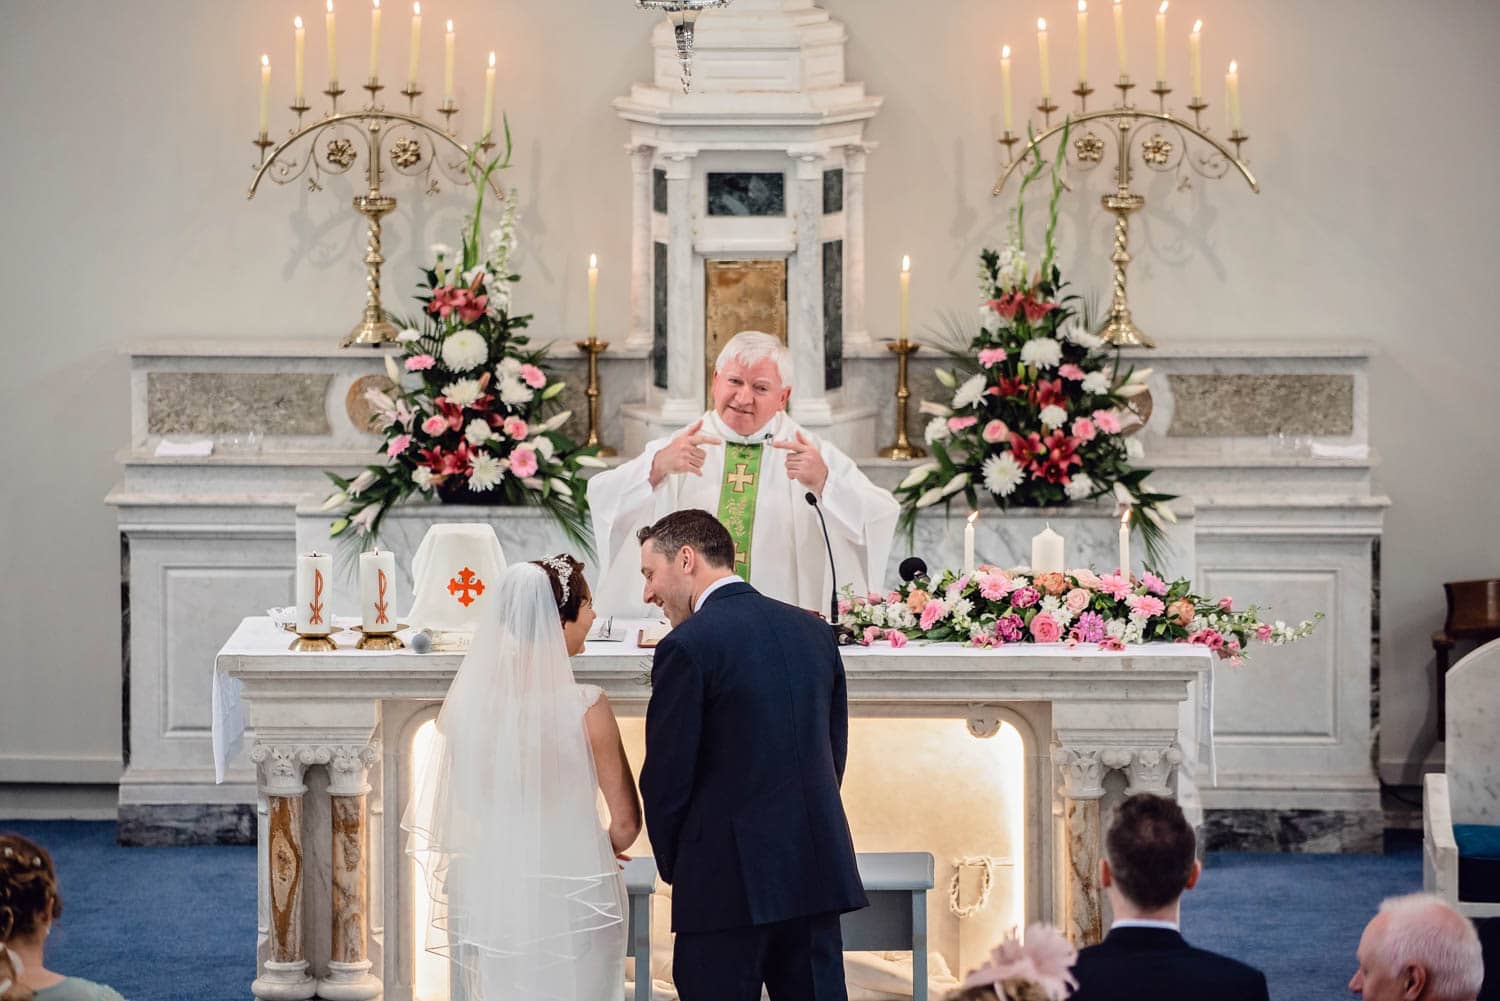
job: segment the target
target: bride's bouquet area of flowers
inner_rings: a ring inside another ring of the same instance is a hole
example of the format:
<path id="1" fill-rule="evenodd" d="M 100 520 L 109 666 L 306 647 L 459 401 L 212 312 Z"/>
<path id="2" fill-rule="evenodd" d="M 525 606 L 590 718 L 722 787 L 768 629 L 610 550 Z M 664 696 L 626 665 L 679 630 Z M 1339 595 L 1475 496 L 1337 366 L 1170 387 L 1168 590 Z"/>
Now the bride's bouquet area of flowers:
<path id="1" fill-rule="evenodd" d="M 1147 570 L 1138 577 L 1117 573 L 1100 576 L 1087 569 L 1040 573 L 983 566 L 970 573 L 943 572 L 935 581 L 922 576 L 887 593 L 856 596 L 847 587 L 839 604 L 840 622 L 854 628 L 864 646 L 883 641 L 900 648 L 910 640 L 965 643 L 978 647 L 998 647 L 1009 643 L 1088 644 L 1111 650 L 1148 642 L 1178 642 L 1205 646 L 1235 666 L 1242 662 L 1252 641 L 1279 646 L 1307 637 L 1323 618 L 1322 612 L 1295 625 L 1263 621 L 1256 606 L 1236 609 L 1230 597 L 1210 598 L 1195 594 L 1185 578 L 1169 582 Z"/>
<path id="2" fill-rule="evenodd" d="M 555 402 L 565 386 L 544 368 L 544 350 L 533 349 L 524 333 L 531 316 L 510 313 L 513 286 L 519 279 L 510 264 L 516 245 L 515 192 L 509 193 L 500 225 L 481 241 L 481 223 L 485 186 L 499 161 L 473 173 L 478 194 L 457 254 L 444 244 L 432 247 L 433 263 L 424 269 L 416 298 L 422 313 L 399 334 L 400 354 L 387 358 L 387 373 L 394 387 L 365 393 L 384 441 L 379 450 L 384 460 L 349 478 L 327 473 L 338 490 L 325 501 L 324 509 L 342 514 L 331 524 L 330 535 L 376 536 L 383 517 L 396 505 L 413 496 L 450 502 L 543 507 L 559 522 L 570 539 L 588 549 L 586 497 L 579 467 L 601 463 L 560 430 L 571 415 Z"/>

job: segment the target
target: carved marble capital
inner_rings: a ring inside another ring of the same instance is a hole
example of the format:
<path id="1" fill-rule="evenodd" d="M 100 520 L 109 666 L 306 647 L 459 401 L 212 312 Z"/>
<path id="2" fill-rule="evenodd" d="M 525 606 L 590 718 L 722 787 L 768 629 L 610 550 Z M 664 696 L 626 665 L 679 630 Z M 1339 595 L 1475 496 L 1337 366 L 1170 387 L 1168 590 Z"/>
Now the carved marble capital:
<path id="1" fill-rule="evenodd" d="M 692 161 L 697 151 L 673 150 L 663 154 L 661 165 L 669 182 L 684 182 L 690 180 L 692 176 Z"/>
<path id="2" fill-rule="evenodd" d="M 845 157 L 844 168 L 846 173 L 855 173 L 864 174 L 866 167 L 866 158 L 869 147 L 864 144 L 843 146 Z"/>
<path id="3" fill-rule="evenodd" d="M 795 160 L 796 180 L 803 182 L 817 182 L 821 184 L 824 166 L 823 157 L 819 154 L 806 151 L 789 151 L 788 155 Z"/>
<path id="4" fill-rule="evenodd" d="M 1138 748 L 1131 752 L 1131 759 L 1126 768 L 1128 779 L 1127 794 L 1150 793 L 1161 796 L 1172 796 L 1171 781 L 1174 770 L 1184 759 L 1184 755 L 1176 744 L 1166 746 Z"/>
<path id="5" fill-rule="evenodd" d="M 327 748 L 314 745 L 292 744 L 277 744 L 257 742 L 250 752 L 250 758 L 258 767 L 261 791 L 274 796 L 299 796 L 306 792 L 304 781 L 305 770 L 308 766 L 328 763 L 331 754 Z"/>
<path id="6" fill-rule="evenodd" d="M 655 146 L 640 144 L 627 144 L 627 150 L 631 158 L 632 166 L 636 173 L 649 173 L 652 168 L 656 150 Z"/>
<path id="7" fill-rule="evenodd" d="M 364 743 L 329 745 L 319 749 L 324 753 L 329 775 L 329 794 L 335 796 L 359 796 L 369 792 L 368 771 L 381 759 L 378 741 Z"/>
<path id="8" fill-rule="evenodd" d="M 969 733 L 974 737 L 983 739 L 990 738 L 996 735 L 1004 721 L 1000 713 L 995 707 L 982 705 L 970 705 L 967 726 Z"/>

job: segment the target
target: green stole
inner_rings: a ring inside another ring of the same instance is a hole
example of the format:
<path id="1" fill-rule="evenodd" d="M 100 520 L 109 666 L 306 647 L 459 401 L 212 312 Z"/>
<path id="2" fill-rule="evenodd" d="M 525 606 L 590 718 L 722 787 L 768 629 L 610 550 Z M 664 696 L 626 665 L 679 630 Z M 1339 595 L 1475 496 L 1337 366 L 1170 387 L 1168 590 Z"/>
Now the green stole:
<path id="1" fill-rule="evenodd" d="M 735 547 L 733 570 L 746 581 L 750 581 L 751 567 L 750 558 L 763 445 L 725 442 L 724 472 L 718 509 L 718 519 L 729 532 Z"/>

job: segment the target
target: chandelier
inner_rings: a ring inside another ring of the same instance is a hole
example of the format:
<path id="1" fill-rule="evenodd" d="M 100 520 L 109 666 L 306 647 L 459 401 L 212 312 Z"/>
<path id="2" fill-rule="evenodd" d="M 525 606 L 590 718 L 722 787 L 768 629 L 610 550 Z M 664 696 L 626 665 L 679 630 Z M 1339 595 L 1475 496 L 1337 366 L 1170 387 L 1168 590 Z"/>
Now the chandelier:
<path id="1" fill-rule="evenodd" d="M 730 0 L 635 0 L 638 9 L 660 11 L 665 13 L 673 29 L 681 70 L 681 76 L 684 93 L 688 93 L 691 77 L 695 22 L 700 12 L 707 9 L 727 6 Z"/>

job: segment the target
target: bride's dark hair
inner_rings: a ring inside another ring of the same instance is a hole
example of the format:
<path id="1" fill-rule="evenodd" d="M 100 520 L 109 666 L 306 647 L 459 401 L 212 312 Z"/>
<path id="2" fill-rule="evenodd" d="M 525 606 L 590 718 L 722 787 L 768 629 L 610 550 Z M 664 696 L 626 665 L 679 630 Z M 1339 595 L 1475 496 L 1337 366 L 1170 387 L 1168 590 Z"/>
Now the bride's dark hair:
<path id="1" fill-rule="evenodd" d="M 564 622 L 576 621 L 584 600 L 591 597 L 583 571 L 583 563 L 567 553 L 532 562 L 546 572 L 560 618 Z"/>

